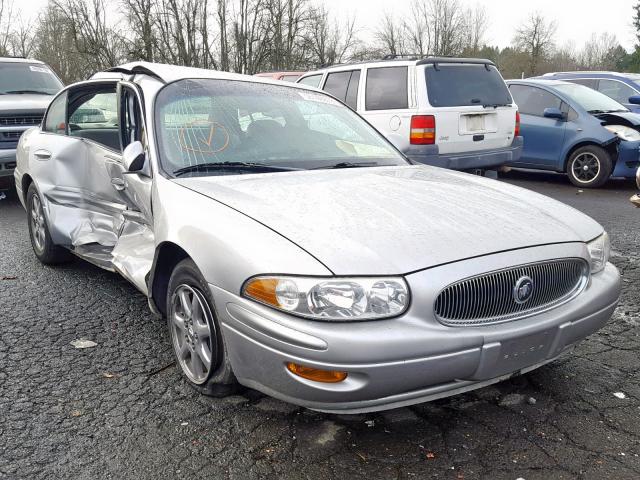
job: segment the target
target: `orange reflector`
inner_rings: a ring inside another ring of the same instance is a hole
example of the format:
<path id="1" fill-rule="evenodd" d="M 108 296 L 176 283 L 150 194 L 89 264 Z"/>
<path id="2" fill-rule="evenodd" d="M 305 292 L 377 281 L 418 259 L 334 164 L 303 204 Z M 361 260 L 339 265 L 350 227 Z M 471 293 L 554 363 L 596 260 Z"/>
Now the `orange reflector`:
<path id="1" fill-rule="evenodd" d="M 290 362 L 287 365 L 287 369 L 296 375 L 309 380 L 325 383 L 338 383 L 344 381 L 348 376 L 347 372 L 333 371 L 328 371 L 300 365 Z"/>
<path id="2" fill-rule="evenodd" d="M 278 280 L 269 278 L 259 278 L 249 281 L 245 286 L 244 291 L 245 295 L 262 302 L 276 307 L 280 306 L 276 296 L 276 288 L 278 284 Z"/>

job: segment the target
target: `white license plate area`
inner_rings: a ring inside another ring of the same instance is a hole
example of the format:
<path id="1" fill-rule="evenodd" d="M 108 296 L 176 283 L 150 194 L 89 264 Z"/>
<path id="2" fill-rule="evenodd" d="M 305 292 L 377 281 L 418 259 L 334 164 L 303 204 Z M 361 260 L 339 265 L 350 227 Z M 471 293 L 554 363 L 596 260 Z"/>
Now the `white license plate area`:
<path id="1" fill-rule="evenodd" d="M 462 135 L 471 135 L 489 133 L 497 131 L 497 118 L 496 114 L 465 114 L 460 116 L 459 129 L 459 133 Z"/>

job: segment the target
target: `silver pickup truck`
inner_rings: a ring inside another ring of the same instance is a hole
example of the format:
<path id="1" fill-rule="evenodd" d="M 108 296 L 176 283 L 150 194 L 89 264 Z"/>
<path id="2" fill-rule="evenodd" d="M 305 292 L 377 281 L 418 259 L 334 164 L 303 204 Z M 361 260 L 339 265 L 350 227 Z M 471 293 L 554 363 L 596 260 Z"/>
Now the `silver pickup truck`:
<path id="1" fill-rule="evenodd" d="M 47 108 L 56 93 L 62 89 L 63 83 L 47 65 L 40 61 L 22 58 L 0 57 L 0 190 L 9 188 L 13 183 L 13 174 L 16 163 L 15 153 L 17 144 L 22 133 L 29 128 L 40 124 Z"/>

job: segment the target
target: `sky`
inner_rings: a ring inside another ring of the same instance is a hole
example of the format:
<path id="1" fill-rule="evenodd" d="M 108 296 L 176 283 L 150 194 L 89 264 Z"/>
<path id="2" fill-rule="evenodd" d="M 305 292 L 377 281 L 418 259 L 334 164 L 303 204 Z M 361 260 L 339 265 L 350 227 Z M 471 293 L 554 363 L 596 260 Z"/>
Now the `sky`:
<path id="1" fill-rule="evenodd" d="M 633 6 L 637 0 L 534 0 L 530 1 L 504 0 L 458 0 L 470 7 L 477 3 L 484 6 L 490 19 L 486 42 L 503 48 L 510 45 L 515 28 L 534 11 L 540 11 L 546 18 L 555 20 L 558 27 L 556 35 L 557 44 L 562 45 L 570 41 L 579 49 L 594 33 L 598 34 L 608 32 L 616 35 L 621 45 L 629 51 L 633 49 L 635 40 L 632 24 Z M 385 11 L 400 15 L 410 15 L 410 6 L 413 0 L 312 0 L 315 4 L 324 3 L 336 16 L 347 15 L 354 15 L 363 40 L 371 37 L 377 23 Z M 34 17 L 40 8 L 46 6 L 47 0 L 18 0 L 13 3 L 17 8 L 21 9 L 25 17 Z M 116 4 L 118 0 L 111 0 Z"/>

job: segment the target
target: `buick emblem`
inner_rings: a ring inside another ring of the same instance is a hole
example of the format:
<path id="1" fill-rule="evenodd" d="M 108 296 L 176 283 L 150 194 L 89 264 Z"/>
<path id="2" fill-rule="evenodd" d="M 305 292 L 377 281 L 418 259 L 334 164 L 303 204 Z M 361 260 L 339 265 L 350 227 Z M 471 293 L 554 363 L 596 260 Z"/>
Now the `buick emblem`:
<path id="1" fill-rule="evenodd" d="M 531 297 L 533 293 L 534 287 L 533 280 L 527 276 L 523 276 L 518 279 L 513 289 L 513 297 L 516 303 L 523 304 L 527 302 Z"/>

